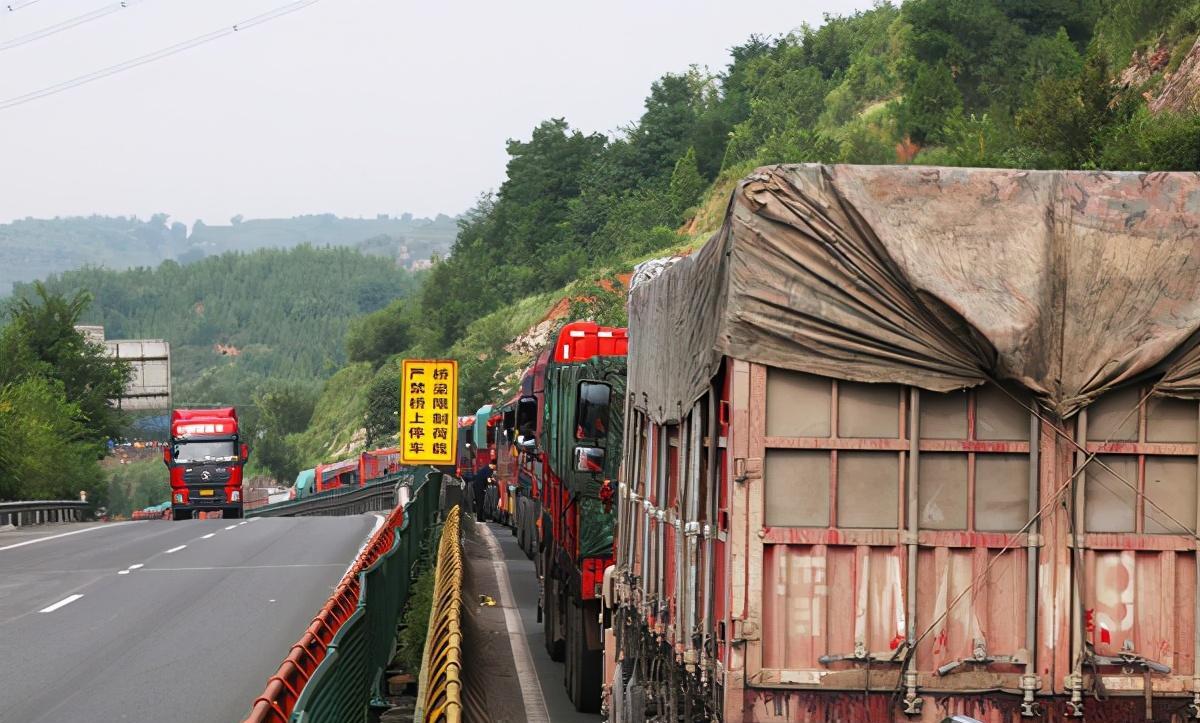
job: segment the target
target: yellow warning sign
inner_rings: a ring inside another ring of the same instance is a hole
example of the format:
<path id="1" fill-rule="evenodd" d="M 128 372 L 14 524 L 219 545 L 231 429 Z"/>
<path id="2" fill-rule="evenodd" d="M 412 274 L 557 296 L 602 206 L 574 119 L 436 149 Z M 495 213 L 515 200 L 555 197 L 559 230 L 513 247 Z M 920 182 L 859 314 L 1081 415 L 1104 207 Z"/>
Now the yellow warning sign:
<path id="1" fill-rule="evenodd" d="M 402 363 L 399 444 L 402 464 L 454 465 L 456 461 L 457 443 L 457 362 L 453 360 L 427 360 L 405 359 Z"/>

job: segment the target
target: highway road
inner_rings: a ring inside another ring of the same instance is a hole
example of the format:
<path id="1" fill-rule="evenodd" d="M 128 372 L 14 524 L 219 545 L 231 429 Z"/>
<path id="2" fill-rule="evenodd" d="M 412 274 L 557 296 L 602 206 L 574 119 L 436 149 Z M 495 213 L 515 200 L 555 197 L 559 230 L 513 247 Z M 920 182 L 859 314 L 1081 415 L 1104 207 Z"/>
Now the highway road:
<path id="1" fill-rule="evenodd" d="M 267 518 L 247 520 L 154 521 L 45 527 L 36 531 L 0 532 L 0 723 L 146 722 L 213 723 L 240 721 L 290 647 L 303 632 L 381 517 L 367 515 L 347 517 Z"/>

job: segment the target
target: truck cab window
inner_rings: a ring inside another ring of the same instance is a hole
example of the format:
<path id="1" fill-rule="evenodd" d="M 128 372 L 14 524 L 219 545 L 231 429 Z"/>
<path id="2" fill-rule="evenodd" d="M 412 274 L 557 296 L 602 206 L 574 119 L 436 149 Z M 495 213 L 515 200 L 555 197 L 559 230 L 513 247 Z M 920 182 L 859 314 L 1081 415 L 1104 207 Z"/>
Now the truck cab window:
<path id="1" fill-rule="evenodd" d="M 578 403 L 576 419 L 576 439 L 604 437 L 607 433 L 611 391 L 609 385 L 603 383 L 583 381 L 579 386 Z"/>

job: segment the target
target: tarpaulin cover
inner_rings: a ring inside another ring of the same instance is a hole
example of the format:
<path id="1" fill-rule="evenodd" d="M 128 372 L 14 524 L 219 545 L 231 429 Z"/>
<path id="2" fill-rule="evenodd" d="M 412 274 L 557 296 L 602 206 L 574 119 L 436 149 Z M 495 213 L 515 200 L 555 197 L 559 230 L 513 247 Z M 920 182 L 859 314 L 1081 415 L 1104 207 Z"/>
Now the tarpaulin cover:
<path id="1" fill-rule="evenodd" d="M 630 297 L 630 387 L 634 402 L 657 422 L 676 420 L 705 391 L 724 356 L 852 381 L 903 383 L 945 392 L 994 380 L 1030 390 L 1048 410 L 1068 417 L 1104 391 L 1136 379 L 1158 378 L 1157 393 L 1200 397 L 1200 175 L 1189 173 L 1117 173 L 934 168 L 796 165 L 762 168 L 742 181 L 732 195 L 723 227 L 700 251 L 632 290 Z"/>

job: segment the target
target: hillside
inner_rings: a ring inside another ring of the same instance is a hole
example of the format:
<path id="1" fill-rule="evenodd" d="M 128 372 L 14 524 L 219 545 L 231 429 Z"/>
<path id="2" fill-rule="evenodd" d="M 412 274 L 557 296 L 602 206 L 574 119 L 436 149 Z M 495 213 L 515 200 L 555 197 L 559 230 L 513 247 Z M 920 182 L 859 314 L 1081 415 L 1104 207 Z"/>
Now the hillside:
<path id="1" fill-rule="evenodd" d="M 9 294 L 13 285 L 88 266 L 98 266 L 118 270 L 144 266 L 152 267 L 167 259 L 186 263 L 231 251 L 251 251 L 266 248 L 291 248 L 303 244 L 355 247 L 367 254 L 384 256 L 410 268 L 425 265 L 432 256 L 444 256 L 452 244 L 456 230 L 455 219 L 440 214 L 434 219 L 415 218 L 409 213 L 396 218 L 382 215 L 372 219 L 339 218 L 330 214 L 303 216 L 296 218 L 244 220 L 237 216 L 229 225 L 209 225 L 198 221 L 190 232 L 181 222 L 170 223 L 167 214 L 158 214 L 145 221 L 136 218 L 101 216 L 19 220 L 0 226 L 0 299 Z"/>
<path id="2" fill-rule="evenodd" d="M 94 299 L 82 322 L 105 325 L 108 338 L 163 338 L 171 343 L 176 402 L 248 403 L 254 391 L 268 379 L 311 387 L 347 361 L 342 342 L 351 319 L 384 307 L 393 300 L 414 293 L 421 275 L 351 249 L 302 246 L 289 250 L 262 250 L 251 253 L 226 253 L 183 266 L 170 260 L 155 267 L 118 271 L 88 268 L 49 277 L 46 283 L 51 290 L 69 293 L 86 288 Z M 32 291 L 21 284 L 15 290 L 19 297 Z"/>
<path id="3" fill-rule="evenodd" d="M 1196 114 L 1200 64 L 1192 50 L 1200 30 L 1200 0 L 1159 0 L 1143 3 L 1103 3 L 1092 0 L 1009 1 L 989 0 L 912 0 L 826 20 L 822 26 L 779 37 L 753 37 L 731 50 L 732 62 L 718 74 L 696 67 L 663 76 L 650 87 L 643 114 L 614 137 L 581 131 L 559 117 L 540 123 L 527 139 L 509 141 L 506 180 L 463 216 L 450 258 L 436 265 L 418 297 L 375 314 L 359 324 L 362 332 L 392 339 L 378 348 L 403 351 L 368 355 L 336 375 L 316 407 L 341 411 L 293 438 L 306 461 L 332 457 L 388 432 L 392 421 L 379 410 L 395 409 L 395 358 L 449 356 L 459 359 L 462 371 L 460 414 L 505 396 L 516 371 L 529 361 L 530 344 L 513 344 L 517 337 L 546 336 L 567 317 L 622 321 L 623 293 L 600 282 L 630 270 L 634 262 L 696 246 L 720 226 L 735 181 L 762 164 L 805 162 L 1137 170 L 1200 170 L 1200 115 Z"/>

